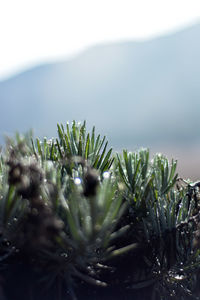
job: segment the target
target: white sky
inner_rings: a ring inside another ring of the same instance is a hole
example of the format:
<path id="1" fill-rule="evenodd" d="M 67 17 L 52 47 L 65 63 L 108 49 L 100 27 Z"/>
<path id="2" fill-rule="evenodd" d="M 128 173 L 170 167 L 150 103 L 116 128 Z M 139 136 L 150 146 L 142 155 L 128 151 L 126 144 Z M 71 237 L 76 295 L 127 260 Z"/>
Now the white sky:
<path id="1" fill-rule="evenodd" d="M 170 32 L 194 23 L 200 20 L 200 0 L 0 0 L 0 80 L 14 73 L 39 63 L 63 58 L 75 54 L 79 51 L 89 46 L 99 43 L 112 41 L 142 39 L 149 38 Z"/>

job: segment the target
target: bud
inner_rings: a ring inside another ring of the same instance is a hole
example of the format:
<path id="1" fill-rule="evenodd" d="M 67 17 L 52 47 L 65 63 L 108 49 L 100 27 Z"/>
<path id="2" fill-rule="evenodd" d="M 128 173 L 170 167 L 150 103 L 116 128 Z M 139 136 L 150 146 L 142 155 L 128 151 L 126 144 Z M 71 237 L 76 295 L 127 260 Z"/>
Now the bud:
<path id="1" fill-rule="evenodd" d="M 99 184 L 98 174 L 96 170 L 94 169 L 89 168 L 86 173 L 84 177 L 84 191 L 83 193 L 85 197 L 94 196 L 96 195 L 96 191 Z"/>

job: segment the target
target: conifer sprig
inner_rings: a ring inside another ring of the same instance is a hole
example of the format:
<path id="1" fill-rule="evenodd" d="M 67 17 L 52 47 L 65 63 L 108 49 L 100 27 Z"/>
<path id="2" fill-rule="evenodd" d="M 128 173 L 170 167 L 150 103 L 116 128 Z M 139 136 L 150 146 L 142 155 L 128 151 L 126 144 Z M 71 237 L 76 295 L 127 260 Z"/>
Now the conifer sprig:
<path id="1" fill-rule="evenodd" d="M 58 125 L 58 137 L 54 139 L 34 139 L 31 133 L 24 136 L 17 134 L 15 139 L 9 139 L 7 146 L 0 152 L 0 268 L 4 270 L 5 282 L 13 282 L 12 273 L 13 267 L 20 271 L 23 265 L 29 269 L 27 276 L 37 278 L 32 285 L 41 285 L 50 291 L 56 291 L 55 300 L 76 299 L 76 295 L 80 297 L 82 289 L 94 291 L 96 299 L 100 287 L 107 293 L 112 289 L 117 291 L 121 285 L 124 293 L 129 292 L 133 298 L 136 290 L 147 290 L 147 299 L 198 299 L 200 292 L 198 286 L 200 271 L 200 219 L 199 190 L 200 184 L 178 179 L 176 172 L 177 161 L 170 161 L 164 156 L 158 153 L 150 160 L 149 149 L 144 149 L 134 152 L 124 151 L 113 155 L 105 138 L 95 134 L 95 127 L 90 134 L 86 130 L 86 123 L 81 124 L 74 122 L 70 125 Z M 40 290 L 35 289 L 30 299 L 44 299 Z M 128 265 L 124 273 L 123 264 Z M 8 287 L 4 289 L 9 296 Z"/>

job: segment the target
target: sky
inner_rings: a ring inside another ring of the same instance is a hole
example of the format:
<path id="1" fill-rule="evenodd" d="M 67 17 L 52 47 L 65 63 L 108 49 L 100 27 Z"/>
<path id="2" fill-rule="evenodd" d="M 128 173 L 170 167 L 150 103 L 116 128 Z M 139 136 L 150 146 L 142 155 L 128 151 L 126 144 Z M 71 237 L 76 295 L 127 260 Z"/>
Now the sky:
<path id="1" fill-rule="evenodd" d="M 148 39 L 173 32 L 190 25 L 200 22 L 200 0 L 0 0 L 0 81 L 12 75 L 38 64 L 69 58 L 89 47 L 97 44 L 129 40 L 141 40 Z"/>

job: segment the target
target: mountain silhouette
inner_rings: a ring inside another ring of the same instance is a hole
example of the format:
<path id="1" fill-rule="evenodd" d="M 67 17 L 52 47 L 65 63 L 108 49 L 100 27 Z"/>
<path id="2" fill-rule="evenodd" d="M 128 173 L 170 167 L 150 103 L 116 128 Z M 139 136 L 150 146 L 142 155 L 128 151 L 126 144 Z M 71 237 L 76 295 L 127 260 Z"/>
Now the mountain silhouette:
<path id="1" fill-rule="evenodd" d="M 0 95 L 1 111 L 0 126 L 1 142 L 3 141 L 2 134 L 11 134 L 16 131 L 24 132 L 30 128 L 34 128 L 35 135 L 53 137 L 56 133 L 56 123 L 77 120 L 86 120 L 89 128 L 95 125 L 98 132 L 105 134 L 115 148 L 125 147 L 152 146 L 163 143 L 169 145 L 183 145 L 200 141 L 200 116 L 200 23 L 173 34 L 140 42 L 122 42 L 92 47 L 73 58 L 65 61 L 37 66 L 13 77 L 0 82 Z"/>

